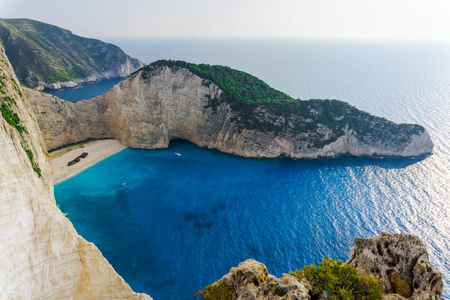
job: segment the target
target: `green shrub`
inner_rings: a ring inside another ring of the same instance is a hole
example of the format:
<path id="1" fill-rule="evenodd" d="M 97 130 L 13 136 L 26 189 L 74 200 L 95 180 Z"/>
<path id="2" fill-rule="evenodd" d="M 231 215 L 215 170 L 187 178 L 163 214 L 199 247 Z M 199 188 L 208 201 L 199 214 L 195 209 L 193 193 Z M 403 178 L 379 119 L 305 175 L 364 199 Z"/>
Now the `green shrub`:
<path id="1" fill-rule="evenodd" d="M 1 113 L 6 122 L 18 130 L 18 131 L 21 136 L 23 132 L 27 132 L 24 127 L 20 125 L 20 119 L 16 113 L 10 109 L 8 105 L 4 104 L 2 104 L 0 108 Z"/>
<path id="2" fill-rule="evenodd" d="M 33 169 L 38 175 L 40 179 L 42 176 L 41 170 L 37 165 L 36 163 L 36 166 L 33 167 Z"/>
<path id="3" fill-rule="evenodd" d="M 232 287 L 226 286 L 221 282 L 217 283 L 215 283 L 205 287 L 205 290 L 202 290 L 195 294 L 195 297 L 200 298 L 204 300 L 234 300 L 236 299 L 234 295 L 234 290 Z"/>
<path id="4" fill-rule="evenodd" d="M 306 266 L 300 270 L 289 273 L 293 276 L 299 279 L 304 276 L 310 281 L 312 285 L 318 287 L 327 292 L 329 299 L 356 300 L 362 299 L 371 300 L 380 299 L 382 295 L 381 286 L 373 277 L 361 277 L 357 275 L 356 267 L 346 264 L 339 260 L 335 260 L 331 259 L 326 256 L 323 261 L 319 263 L 319 267 L 312 265 Z"/>
<path id="5" fill-rule="evenodd" d="M 148 75 L 148 72 L 154 69 L 162 66 L 166 66 L 174 68 L 185 68 L 203 79 L 201 85 L 208 86 L 213 82 L 225 92 L 227 100 L 250 103 L 292 102 L 298 101 L 286 94 L 271 87 L 263 81 L 252 75 L 242 71 L 236 70 L 226 66 L 203 64 L 194 64 L 183 61 L 163 60 L 159 60 L 144 68 L 142 74 L 145 79 Z"/>
<path id="6" fill-rule="evenodd" d="M 33 164 L 34 156 L 31 150 L 27 149 L 25 150 L 28 157 Z"/>
<path id="7" fill-rule="evenodd" d="M 15 128 L 19 133 L 23 140 L 23 133 L 28 133 L 24 126 L 23 127 L 20 123 L 21 121 L 18 115 L 13 111 L 12 111 L 8 105 L 4 103 L 0 107 L 0 111 L 2 115 L 6 122 Z M 38 164 L 34 161 L 34 157 L 33 152 L 29 149 L 21 142 L 21 144 L 27 155 L 30 161 L 34 171 L 38 174 L 39 177 L 42 177 L 41 169 L 40 169 Z M 4 97 L 4 100 L 10 102 L 9 99 L 11 97 Z"/>

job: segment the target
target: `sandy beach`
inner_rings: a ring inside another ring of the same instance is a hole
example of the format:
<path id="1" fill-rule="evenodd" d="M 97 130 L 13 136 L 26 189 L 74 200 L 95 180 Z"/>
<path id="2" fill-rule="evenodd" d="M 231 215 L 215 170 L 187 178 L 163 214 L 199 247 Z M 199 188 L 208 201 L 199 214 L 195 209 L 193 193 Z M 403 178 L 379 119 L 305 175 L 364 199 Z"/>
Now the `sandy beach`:
<path id="1" fill-rule="evenodd" d="M 53 151 L 50 155 L 54 173 L 53 178 L 53 183 L 55 184 L 67 179 L 90 166 L 111 155 L 118 152 L 126 147 L 122 145 L 120 141 L 112 139 L 104 140 L 91 141 L 84 143 Z M 71 166 L 67 166 L 68 162 L 78 157 L 83 152 L 87 152 L 88 154 L 86 158 L 81 158 L 79 162 Z"/>

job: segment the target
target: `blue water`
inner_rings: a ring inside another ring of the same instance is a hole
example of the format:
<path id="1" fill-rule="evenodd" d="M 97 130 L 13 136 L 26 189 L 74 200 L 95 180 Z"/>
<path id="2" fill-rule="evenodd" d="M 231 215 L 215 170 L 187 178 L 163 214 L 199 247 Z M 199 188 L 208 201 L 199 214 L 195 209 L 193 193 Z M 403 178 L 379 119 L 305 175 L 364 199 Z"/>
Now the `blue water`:
<path id="1" fill-rule="evenodd" d="M 450 170 L 450 44 L 344 41 L 233 40 L 115 40 L 126 52 L 147 62 L 162 58 L 168 58 L 227 65 L 252 73 L 280 90 L 299 98 L 337 98 L 377 115 L 399 122 L 423 124 L 435 143 L 434 154 L 424 159 L 392 159 L 342 158 L 311 161 L 297 161 L 286 159 L 264 160 L 246 159 L 200 148 L 183 141 L 172 142 L 169 149 L 152 151 L 127 149 L 101 162 L 67 181 L 54 186 L 57 202 L 82 236 L 95 243 L 118 272 L 136 291 L 149 293 L 155 299 L 190 299 L 197 290 L 218 279 L 244 259 L 253 258 L 265 263 L 271 273 L 277 275 L 321 260 L 325 255 L 344 260 L 348 259 L 354 236 L 372 237 L 383 231 L 417 234 L 427 246 L 432 263 L 444 274 L 445 296 L 450 299 Z M 174 156 L 174 152 L 182 153 L 181 157 Z"/>
<path id="2" fill-rule="evenodd" d="M 44 91 L 47 93 L 51 94 L 60 98 L 71 102 L 75 102 L 81 100 L 86 100 L 91 98 L 95 96 L 101 95 L 105 93 L 113 86 L 125 78 L 113 78 L 90 83 L 84 83 L 75 88 L 71 88 L 52 90 Z"/>

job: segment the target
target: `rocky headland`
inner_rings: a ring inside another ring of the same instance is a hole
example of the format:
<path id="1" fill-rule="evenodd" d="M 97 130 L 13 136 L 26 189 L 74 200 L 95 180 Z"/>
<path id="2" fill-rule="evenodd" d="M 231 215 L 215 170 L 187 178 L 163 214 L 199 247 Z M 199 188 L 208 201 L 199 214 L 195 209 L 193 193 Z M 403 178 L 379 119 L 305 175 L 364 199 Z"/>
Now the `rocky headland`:
<path id="1" fill-rule="evenodd" d="M 97 81 L 103 79 L 127 76 L 144 65 L 141 61 L 127 55 L 117 46 L 94 39 L 84 38 L 73 34 L 69 31 L 56 26 L 28 19 L 0 19 L 0 39 L 3 43 L 7 55 L 20 82 L 38 90 L 49 89 L 58 89 L 68 87 L 75 87 L 81 83 Z"/>
<path id="2" fill-rule="evenodd" d="M 78 234 L 71 223 L 57 207 L 53 192 L 52 169 L 44 142 L 34 115 L 0 43 L 0 45 L 0 171 L 0 299 L 151 299 L 146 294 L 135 294 L 128 285 L 115 271 L 94 244 L 88 242 Z"/>
<path id="3" fill-rule="evenodd" d="M 433 144 L 426 130 L 421 125 L 407 124 L 396 124 L 383 118 L 375 117 L 344 102 L 335 100 L 297 100 L 273 89 L 260 80 L 246 73 L 220 66 L 196 65 L 183 62 L 159 61 L 139 70 L 104 94 L 87 101 L 72 103 L 29 89 L 25 89 L 49 150 L 88 139 L 109 138 L 119 139 L 125 146 L 144 149 L 167 148 L 170 140 L 183 139 L 200 146 L 245 157 L 271 158 L 282 157 L 311 159 L 347 155 L 381 157 L 408 157 L 432 154 Z"/>
<path id="4" fill-rule="evenodd" d="M 351 250 L 351 259 L 346 263 L 355 266 L 359 276 L 373 277 L 380 283 L 384 300 L 405 299 L 423 300 L 428 299 L 439 300 L 444 298 L 442 291 L 443 287 L 442 274 L 430 264 L 425 245 L 414 235 L 382 233 L 378 236 L 373 238 L 354 238 L 355 245 Z M 229 300 L 235 299 L 246 300 L 254 299 L 277 300 L 300 299 L 304 300 L 317 299 L 327 299 L 327 295 L 324 290 L 315 286 L 305 277 L 298 277 L 288 274 L 284 274 L 279 278 L 269 274 L 267 268 L 261 263 L 251 259 L 241 263 L 222 278 L 208 287 L 208 295 L 215 295 L 203 298 Z"/>

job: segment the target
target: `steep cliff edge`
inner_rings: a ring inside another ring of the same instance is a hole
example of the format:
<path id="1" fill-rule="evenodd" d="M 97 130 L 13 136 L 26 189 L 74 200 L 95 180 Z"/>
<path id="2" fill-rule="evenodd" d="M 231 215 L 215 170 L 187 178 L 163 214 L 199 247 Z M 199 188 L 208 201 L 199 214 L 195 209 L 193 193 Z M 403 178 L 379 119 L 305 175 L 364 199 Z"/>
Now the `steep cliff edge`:
<path id="1" fill-rule="evenodd" d="M 383 295 L 382 300 L 399 300 L 403 299 L 422 300 L 430 299 L 437 300 L 444 299 L 442 292 L 443 287 L 442 274 L 430 264 L 425 246 L 415 235 L 382 233 L 377 237 L 368 239 L 354 238 L 355 245 L 351 251 L 352 255 L 348 263 L 355 266 L 359 275 L 373 277 L 381 283 Z M 305 277 L 295 277 L 289 274 L 284 274 L 279 278 L 269 274 L 267 268 L 261 263 L 250 259 L 241 263 L 236 268 L 232 268 L 229 273 L 207 288 L 209 294 L 221 296 L 206 299 L 238 299 L 242 300 L 259 299 L 272 300 L 305 299 L 327 299 L 326 295 L 323 290 L 314 285 Z"/>
<path id="2" fill-rule="evenodd" d="M 58 208 L 55 202 L 51 180 L 52 171 L 45 146 L 33 113 L 30 108 L 9 62 L 0 43 L 0 104 L 1 108 L 0 123 L 0 226 L 2 234 L 0 236 L 0 299 L 150 299 L 147 295 L 134 293 L 122 278 L 118 275 L 96 247 L 79 236 L 70 222 Z"/>
<path id="3" fill-rule="evenodd" d="M 141 69 L 103 95 L 73 104 L 32 90 L 27 90 L 47 145 L 51 149 L 86 139 L 86 131 L 72 122 L 83 120 L 99 128 L 99 132 L 92 133 L 92 137 L 117 138 L 128 147 L 148 149 L 165 148 L 171 139 L 185 139 L 199 146 L 246 157 L 275 157 L 308 158 L 331 157 L 343 155 L 366 156 L 419 156 L 432 153 L 433 144 L 426 130 L 420 125 L 397 124 L 361 111 L 343 102 L 335 100 L 313 100 L 303 101 L 295 99 L 273 89 L 258 79 L 246 73 L 219 66 L 197 65 L 182 62 L 160 61 Z M 70 127 L 70 136 L 66 136 L 65 129 Z"/>
<path id="4" fill-rule="evenodd" d="M 79 83 L 96 81 L 101 79 L 127 76 L 144 65 L 141 61 L 127 55 L 117 46 L 97 40 L 80 37 L 67 30 L 49 24 L 27 19 L 0 19 L 0 40 L 2 40 L 8 57 L 20 82 L 39 90 L 48 89 L 54 89 L 77 86 Z"/>

